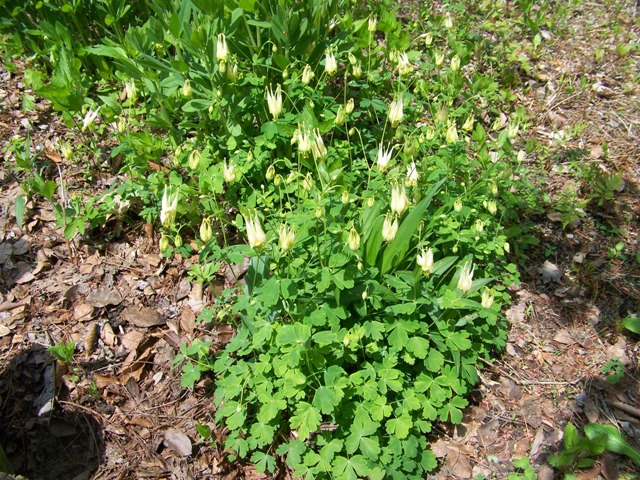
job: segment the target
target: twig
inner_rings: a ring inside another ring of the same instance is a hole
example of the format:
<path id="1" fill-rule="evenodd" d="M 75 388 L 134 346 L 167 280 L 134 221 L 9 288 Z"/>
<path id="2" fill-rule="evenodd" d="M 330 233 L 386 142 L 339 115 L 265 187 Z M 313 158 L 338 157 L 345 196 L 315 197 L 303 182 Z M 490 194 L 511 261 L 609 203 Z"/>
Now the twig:
<path id="1" fill-rule="evenodd" d="M 634 416 L 640 419 L 640 409 L 634 407 L 630 405 L 623 403 L 619 401 L 613 401 L 609 402 L 611 406 Z"/>
<path id="2" fill-rule="evenodd" d="M 517 379 L 505 371 L 501 368 L 492 363 L 485 360 L 479 357 L 479 360 L 492 368 L 496 369 L 500 374 L 506 377 L 516 383 L 516 384 L 525 386 L 532 385 L 574 385 L 580 382 L 584 377 L 583 375 L 576 379 L 572 381 L 544 381 L 522 380 Z"/>

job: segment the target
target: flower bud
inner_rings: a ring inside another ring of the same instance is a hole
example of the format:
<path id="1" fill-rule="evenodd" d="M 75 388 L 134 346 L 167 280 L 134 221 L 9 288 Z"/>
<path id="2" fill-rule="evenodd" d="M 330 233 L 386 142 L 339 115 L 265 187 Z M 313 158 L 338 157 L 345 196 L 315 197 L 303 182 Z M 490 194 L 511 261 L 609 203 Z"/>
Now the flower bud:
<path id="1" fill-rule="evenodd" d="M 283 80 L 284 80 L 288 79 L 289 75 L 288 68 L 284 68 L 286 69 L 282 72 L 282 76 Z"/>
<path id="2" fill-rule="evenodd" d="M 284 181 L 284 179 L 281 174 L 276 174 L 274 178 L 274 185 L 277 186 L 281 185 Z"/>
<path id="3" fill-rule="evenodd" d="M 520 150 L 517 155 L 517 160 L 520 164 L 525 158 L 525 151 L 521 150 Z"/>
<path id="4" fill-rule="evenodd" d="M 457 54 L 452 57 L 450 64 L 451 69 L 453 72 L 457 72 L 460 68 L 460 58 Z"/>
<path id="5" fill-rule="evenodd" d="M 235 82 L 238 78 L 238 66 L 236 62 L 234 61 L 230 61 L 232 62 L 227 62 L 225 71 L 227 79 L 231 82 Z"/>
<path id="6" fill-rule="evenodd" d="M 180 234 L 176 234 L 176 235 L 174 238 L 174 244 L 176 248 L 180 248 L 183 244 L 183 240 L 181 235 Z"/>
<path id="7" fill-rule="evenodd" d="M 354 99 L 352 98 L 350 98 L 347 103 L 345 107 L 345 110 L 347 114 L 351 114 L 353 112 L 354 108 Z"/>
<path id="8" fill-rule="evenodd" d="M 447 121 L 448 117 L 448 111 L 446 106 L 445 105 L 441 105 L 438 110 L 436 114 L 434 120 L 435 118 L 436 123 L 444 124 Z"/>
<path id="9" fill-rule="evenodd" d="M 351 52 L 348 53 L 348 58 L 349 62 L 352 66 L 356 65 L 358 62 L 357 57 L 356 59 L 355 55 Z"/>
<path id="10" fill-rule="evenodd" d="M 353 128 L 350 128 L 348 132 L 349 136 L 351 136 L 355 135 L 356 131 L 355 127 L 351 127 Z"/>
<path id="11" fill-rule="evenodd" d="M 61 155 L 64 159 L 69 160 L 73 157 L 73 150 L 72 146 L 68 143 L 64 142 L 66 143 L 62 143 L 60 147 Z"/>
<path id="12" fill-rule="evenodd" d="M 510 253 L 510 244 L 507 242 L 505 242 L 503 246 L 503 248 L 506 253 Z"/>
<path id="13" fill-rule="evenodd" d="M 165 186 L 162 199 L 162 203 L 160 215 L 160 220 L 162 225 L 166 228 L 171 227 L 175 221 L 176 213 L 177 215 L 178 196 L 178 192 L 170 193 L 166 185 Z"/>
<path id="14" fill-rule="evenodd" d="M 435 136 L 435 130 L 432 126 L 428 126 L 427 129 L 425 136 L 426 141 L 430 141 L 434 140 Z"/>
<path id="15" fill-rule="evenodd" d="M 306 85 L 308 85 L 314 76 L 314 73 L 311 67 L 307 64 L 304 68 L 302 75 L 302 82 Z"/>
<path id="16" fill-rule="evenodd" d="M 201 239 L 205 244 L 209 242 L 213 237 L 213 233 L 210 218 L 203 218 L 199 231 Z"/>
<path id="17" fill-rule="evenodd" d="M 454 210 L 458 213 L 460 213 L 462 211 L 463 205 L 462 200 L 459 198 L 457 198 L 454 202 Z"/>
<path id="18" fill-rule="evenodd" d="M 431 32 L 429 32 L 425 34 L 425 46 L 430 47 L 433 41 L 433 36 Z"/>
<path id="19" fill-rule="evenodd" d="M 188 80 L 187 78 L 184 82 L 182 89 L 182 93 L 184 97 L 190 97 L 192 94 L 192 89 L 189 78 Z"/>
<path id="20" fill-rule="evenodd" d="M 373 16 L 369 18 L 368 23 L 368 31 L 372 33 L 376 32 L 378 24 L 378 20 L 377 16 Z"/>
<path id="21" fill-rule="evenodd" d="M 435 66 L 437 67 L 441 67 L 444 61 L 444 54 L 440 52 L 436 51 L 434 54 L 434 58 Z"/>
<path id="22" fill-rule="evenodd" d="M 315 210 L 314 215 L 316 218 L 317 219 L 321 219 L 323 216 L 323 210 L 322 206 L 318 205 Z"/>
<path id="23" fill-rule="evenodd" d="M 489 213 L 493 215 L 495 215 L 497 211 L 497 206 L 495 200 L 491 200 L 487 202 L 487 206 L 486 207 Z"/>
<path id="24" fill-rule="evenodd" d="M 313 178 L 310 172 L 308 172 L 304 179 L 302 183 L 303 189 L 308 192 L 313 188 L 314 184 Z"/>
<path id="25" fill-rule="evenodd" d="M 159 244 L 160 251 L 164 253 L 164 252 L 168 250 L 169 246 L 170 246 L 169 239 L 166 235 L 163 234 L 161 237 Z"/>
<path id="26" fill-rule="evenodd" d="M 360 236 L 355 228 L 356 227 L 352 227 L 349 233 L 347 243 L 348 247 L 354 252 L 358 250 L 360 245 Z"/>
<path id="27" fill-rule="evenodd" d="M 350 202 L 350 196 L 348 190 L 347 191 L 346 189 L 342 191 L 341 197 L 341 201 L 343 205 L 348 205 Z"/>
<path id="28" fill-rule="evenodd" d="M 188 164 L 191 169 L 194 170 L 198 169 L 199 166 L 201 161 L 201 155 L 199 151 L 194 149 L 190 154 L 189 157 Z"/>
<path id="29" fill-rule="evenodd" d="M 274 178 L 275 174 L 275 169 L 274 165 L 270 165 L 267 170 L 266 173 L 266 179 L 267 181 L 271 181 Z"/>
<path id="30" fill-rule="evenodd" d="M 393 101 L 391 102 L 389 110 L 389 119 L 391 123 L 392 127 L 396 127 L 403 119 L 403 100 L 402 95 L 396 95 Z"/>
<path id="31" fill-rule="evenodd" d="M 337 113 L 335 119 L 335 124 L 339 126 L 343 126 L 346 121 L 346 115 L 347 115 L 344 105 L 339 105 Z"/>

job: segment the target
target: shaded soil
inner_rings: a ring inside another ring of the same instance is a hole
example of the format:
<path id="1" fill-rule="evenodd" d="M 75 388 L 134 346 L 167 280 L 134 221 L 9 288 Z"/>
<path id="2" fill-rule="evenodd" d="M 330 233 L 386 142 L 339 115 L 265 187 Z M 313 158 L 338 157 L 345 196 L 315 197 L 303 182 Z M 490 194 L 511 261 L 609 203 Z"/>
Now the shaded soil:
<path id="1" fill-rule="evenodd" d="M 531 62 L 517 90 L 518 103 L 530 111 L 530 124 L 521 137 L 522 146 L 536 147 L 526 157 L 531 173 L 548 197 L 547 210 L 534 220 L 539 244 L 529 251 L 521 285 L 512 289 L 513 304 L 506 314 L 512 325 L 506 353 L 485 368 L 462 425 L 441 429 L 433 439 L 433 448 L 444 466 L 429 479 L 468 478 L 481 474 L 505 479 L 514 470 L 512 459 L 530 456 L 540 479 L 555 478 L 544 458 L 561 447 L 562 433 L 567 420 L 579 425 L 596 422 L 617 425 L 635 447 L 640 446 L 640 345 L 622 330 L 621 320 L 640 311 L 640 290 L 638 173 L 640 165 L 639 57 L 617 55 L 615 46 L 638 40 L 639 28 L 634 2 L 627 1 L 611 6 L 586 2 L 571 13 L 565 34 L 549 33 L 549 52 Z M 189 261 L 179 257 L 168 260 L 158 254 L 158 236 L 151 225 L 116 222 L 76 243 L 65 242 L 51 205 L 45 202 L 28 203 L 27 224 L 20 230 L 15 221 L 14 201 L 21 192 L 11 151 L 4 152 L 0 183 L 0 439 L 15 470 L 31 479 L 222 478 L 261 478 L 249 465 L 233 465 L 225 461 L 219 438 L 212 444 L 202 441 L 196 426 L 212 424 L 211 380 L 204 379 L 192 390 L 183 389 L 173 361 L 182 343 L 201 337 L 221 347 L 233 333 L 226 325 L 202 326 L 196 322 L 197 313 L 211 298 L 186 277 Z M 24 87 L 20 63 L 15 73 L 4 67 L 0 73 L 0 137 L 6 142 L 15 137 L 31 137 L 32 147 L 43 152 L 60 139 L 75 140 L 43 102 L 23 112 Z M 53 163 L 49 175 L 56 180 L 62 174 L 69 193 L 87 198 L 116 181 L 110 163 L 100 159 L 99 174 L 89 182 L 82 164 L 65 164 L 58 173 Z M 570 194 L 581 200 L 593 196 L 592 179 L 619 172 L 623 181 L 599 206 L 597 198 L 583 205 L 564 229 L 559 206 Z M 581 478 L 614 478 L 635 468 L 624 458 L 605 454 Z M 75 341 L 75 356 L 68 365 L 56 362 L 46 350 L 51 345 Z M 602 368 L 614 357 L 622 364 L 621 380 L 610 384 Z"/>

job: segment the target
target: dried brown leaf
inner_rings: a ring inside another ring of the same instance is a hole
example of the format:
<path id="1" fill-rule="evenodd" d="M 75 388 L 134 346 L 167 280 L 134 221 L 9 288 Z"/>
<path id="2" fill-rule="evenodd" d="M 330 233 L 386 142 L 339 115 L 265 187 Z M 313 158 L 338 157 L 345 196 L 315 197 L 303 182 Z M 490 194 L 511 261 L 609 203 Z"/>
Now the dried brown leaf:
<path id="1" fill-rule="evenodd" d="M 182 432 L 176 429 L 170 429 L 165 432 L 164 439 L 165 445 L 175 453 L 179 456 L 188 456 L 192 454 L 192 443 L 188 436 Z"/>
<path id="2" fill-rule="evenodd" d="M 164 318 L 155 310 L 149 307 L 135 308 L 137 307 L 126 307 L 121 314 L 121 318 L 127 322 L 137 327 L 146 328 L 154 326 L 164 325 L 166 322 Z"/>

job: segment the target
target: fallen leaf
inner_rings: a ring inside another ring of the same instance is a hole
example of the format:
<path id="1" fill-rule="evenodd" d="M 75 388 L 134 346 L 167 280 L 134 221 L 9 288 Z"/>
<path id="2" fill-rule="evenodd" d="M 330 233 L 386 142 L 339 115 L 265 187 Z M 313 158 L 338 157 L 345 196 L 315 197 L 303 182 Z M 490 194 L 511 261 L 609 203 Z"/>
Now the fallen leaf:
<path id="1" fill-rule="evenodd" d="M 188 436 L 176 429 L 170 429 L 165 432 L 164 439 L 165 445 L 175 453 L 179 456 L 188 456 L 192 454 L 192 445 L 191 441 Z"/>
<path id="2" fill-rule="evenodd" d="M 437 458 L 444 458 L 447 454 L 449 450 L 448 444 L 443 439 L 439 439 L 439 440 L 432 444 L 430 446 L 431 451 L 434 453 Z"/>
<path id="3" fill-rule="evenodd" d="M 74 319 L 77 321 L 85 320 L 89 320 L 93 317 L 94 308 L 91 304 L 87 303 L 81 303 L 74 308 Z"/>
<path id="4" fill-rule="evenodd" d="M 131 324 L 137 327 L 147 328 L 149 327 L 163 325 L 167 322 L 165 320 L 155 309 L 148 307 L 143 307 L 139 309 L 135 307 L 126 307 L 121 314 L 121 318 Z"/>
<path id="5" fill-rule="evenodd" d="M 89 325 L 84 340 L 84 348 L 86 356 L 89 356 L 94 352 L 97 345 L 99 334 L 99 326 L 95 321 Z"/>
<path id="6" fill-rule="evenodd" d="M 120 294 L 113 288 L 103 287 L 96 290 L 92 290 L 87 296 L 85 300 L 93 306 L 98 308 L 102 308 L 111 305 L 118 305 L 122 302 L 122 298 Z"/>
<path id="7" fill-rule="evenodd" d="M 472 472 L 471 466 L 466 456 L 458 450 L 454 449 L 450 449 L 446 459 L 445 466 L 453 476 L 462 479 L 467 479 L 471 478 Z"/>
<path id="8" fill-rule="evenodd" d="M 542 464 L 538 470 L 537 476 L 537 480 L 553 480 L 554 478 L 554 472 L 553 468 L 546 464 Z"/>
<path id="9" fill-rule="evenodd" d="M 94 372 L 93 377 L 95 382 L 98 389 L 102 389 L 109 385 L 113 383 L 118 384 L 120 383 L 117 378 L 111 375 L 101 375 Z"/>
<path id="10" fill-rule="evenodd" d="M 11 332 L 11 331 L 7 326 L 0 324 L 0 337 L 3 337 L 10 334 Z"/>
<path id="11" fill-rule="evenodd" d="M 576 343 L 572 336 L 571 335 L 568 330 L 564 329 L 560 329 L 556 334 L 553 339 L 555 342 L 566 345 L 572 345 Z"/>
<path id="12" fill-rule="evenodd" d="M 540 448 L 545 440 L 545 435 L 544 430 L 541 426 L 537 431 L 531 446 L 531 448 L 529 456 L 532 457 L 536 456 L 539 452 Z"/>

